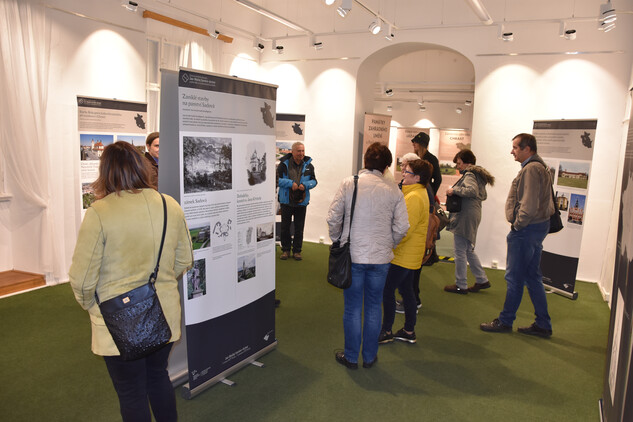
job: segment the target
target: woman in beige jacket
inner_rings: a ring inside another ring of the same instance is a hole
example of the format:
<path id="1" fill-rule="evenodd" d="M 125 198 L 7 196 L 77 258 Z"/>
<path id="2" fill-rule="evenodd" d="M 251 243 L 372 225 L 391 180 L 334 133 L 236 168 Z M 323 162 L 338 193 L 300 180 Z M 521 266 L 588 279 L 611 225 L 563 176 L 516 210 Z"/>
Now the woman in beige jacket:
<path id="1" fill-rule="evenodd" d="M 167 205 L 167 227 L 158 276 L 155 285 L 162 307 L 172 333 L 172 338 L 168 345 L 144 358 L 132 361 L 123 361 L 104 322 L 95 299 L 95 291 L 102 302 L 147 283 L 156 264 L 163 228 L 163 208 L 160 194 L 150 187 L 146 159 L 127 142 L 117 142 L 106 147 L 101 158 L 98 178 L 93 185 L 98 199 L 86 212 L 79 234 L 69 274 L 71 285 L 78 303 L 89 313 L 92 327 L 92 353 L 103 356 L 119 398 L 123 421 L 151 421 L 148 400 L 157 421 L 173 421 L 177 420 L 175 396 L 167 370 L 167 362 L 172 345 L 181 335 L 181 312 L 177 278 L 192 265 L 193 256 L 190 237 L 182 208 L 173 198 L 164 194 Z"/>

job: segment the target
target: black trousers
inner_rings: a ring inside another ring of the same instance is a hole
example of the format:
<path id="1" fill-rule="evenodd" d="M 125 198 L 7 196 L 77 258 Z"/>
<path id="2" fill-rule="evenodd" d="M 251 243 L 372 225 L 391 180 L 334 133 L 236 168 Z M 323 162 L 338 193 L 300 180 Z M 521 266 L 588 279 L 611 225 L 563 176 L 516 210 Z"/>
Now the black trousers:
<path id="1" fill-rule="evenodd" d="M 293 253 L 297 253 L 301 252 L 303 239 L 303 235 L 307 206 L 292 206 L 285 204 L 281 204 L 281 247 L 282 251 L 290 251 L 292 246 Z M 291 238 L 290 227 L 294 217 L 294 236 Z"/>
<path id="2" fill-rule="evenodd" d="M 169 344 L 150 355 L 144 358 L 132 361 L 123 361 L 120 356 L 104 356 L 106 365 L 119 399 L 121 416 L 124 422 L 151 422 L 150 404 L 156 422 L 177 422 L 176 399 L 174 389 L 171 383 L 167 369 L 168 359 L 173 343 Z"/>

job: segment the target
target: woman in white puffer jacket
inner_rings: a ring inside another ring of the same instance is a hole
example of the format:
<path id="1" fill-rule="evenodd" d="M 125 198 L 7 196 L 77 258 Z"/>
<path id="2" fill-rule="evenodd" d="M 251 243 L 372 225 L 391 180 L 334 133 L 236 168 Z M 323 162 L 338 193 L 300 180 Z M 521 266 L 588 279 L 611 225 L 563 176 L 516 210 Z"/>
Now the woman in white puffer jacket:
<path id="1" fill-rule="evenodd" d="M 407 210 L 403 195 L 396 184 L 384 177 L 384 173 L 392 163 L 392 155 L 387 146 L 376 142 L 368 147 L 364 157 L 364 169 L 359 172 L 357 195 L 351 231 L 352 286 L 344 291 L 344 314 L 345 350 L 336 352 L 335 358 L 338 362 L 351 369 L 357 369 L 362 340 L 363 367 L 370 368 L 377 361 L 378 341 L 381 325 L 381 307 L 383 290 L 390 262 L 394 258 L 393 250 L 407 233 L 409 226 Z M 341 243 L 345 243 L 348 237 L 351 205 L 354 188 L 354 176 L 350 176 L 342 182 L 330 206 L 327 218 L 330 238 L 335 241 L 341 237 Z M 364 322 L 360 323 L 364 305 Z"/>

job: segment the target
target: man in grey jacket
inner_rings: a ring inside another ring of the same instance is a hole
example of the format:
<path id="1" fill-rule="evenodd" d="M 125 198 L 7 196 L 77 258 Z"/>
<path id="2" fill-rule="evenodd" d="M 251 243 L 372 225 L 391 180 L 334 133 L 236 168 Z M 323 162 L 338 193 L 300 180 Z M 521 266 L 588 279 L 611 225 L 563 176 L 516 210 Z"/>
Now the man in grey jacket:
<path id="1" fill-rule="evenodd" d="M 491 332 L 511 332 L 522 297 L 525 284 L 535 309 L 536 319 L 531 326 L 518 328 L 518 332 L 548 338 L 553 334 L 540 267 L 542 244 L 549 230 L 549 218 L 555 211 L 552 198 L 550 173 L 545 163 L 537 154 L 537 145 L 535 137 L 530 134 L 522 133 L 513 138 L 511 155 L 521 164 L 521 169 L 512 183 L 505 206 L 506 218 L 511 224 L 511 230 L 507 237 L 507 261 L 505 278 L 508 285 L 504 307 L 498 318 L 489 323 L 480 324 L 481 330 Z"/>

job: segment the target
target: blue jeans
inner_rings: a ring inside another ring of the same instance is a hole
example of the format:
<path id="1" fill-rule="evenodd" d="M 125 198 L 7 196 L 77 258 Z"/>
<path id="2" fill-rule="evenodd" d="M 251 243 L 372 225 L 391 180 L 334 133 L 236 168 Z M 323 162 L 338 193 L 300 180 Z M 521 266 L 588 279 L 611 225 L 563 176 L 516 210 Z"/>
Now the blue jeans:
<path id="1" fill-rule="evenodd" d="M 531 224 L 520 230 L 510 232 L 507 236 L 507 257 L 505 278 L 507 283 L 507 292 L 503 310 L 499 316 L 499 321 L 508 326 L 512 326 L 524 292 L 524 287 L 526 285 L 535 310 L 536 319 L 534 323 L 541 328 L 551 330 L 551 321 L 548 311 L 546 296 L 542 280 L 540 265 L 543 241 L 548 233 L 549 229 L 549 220 L 539 223 Z"/>
<path id="2" fill-rule="evenodd" d="M 390 264 L 358 264 L 352 263 L 352 285 L 344 291 L 344 313 L 343 318 L 345 341 L 345 358 L 350 362 L 357 363 L 361 346 L 362 337 L 362 356 L 364 362 L 373 362 L 376 357 L 378 349 L 378 339 L 381 327 L 382 311 L 381 307 L 385 283 Z M 361 315 L 365 316 L 361 327 Z"/>
<path id="3" fill-rule="evenodd" d="M 488 281 L 485 271 L 484 271 L 479 259 L 474 250 L 474 246 L 467 238 L 454 234 L 455 271 L 456 285 L 462 289 L 467 289 L 467 264 L 470 265 L 471 271 L 475 277 L 477 283 L 483 284 Z"/>
<path id="4" fill-rule="evenodd" d="M 383 293 L 383 303 L 384 313 L 382 327 L 384 331 L 391 332 L 395 318 L 396 307 L 395 300 L 395 291 L 398 287 L 403 299 L 403 305 L 405 313 L 405 319 L 404 330 L 411 332 L 415 330 L 417 306 L 413 287 L 414 281 L 414 270 L 408 269 L 391 263 Z"/>

